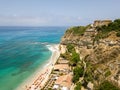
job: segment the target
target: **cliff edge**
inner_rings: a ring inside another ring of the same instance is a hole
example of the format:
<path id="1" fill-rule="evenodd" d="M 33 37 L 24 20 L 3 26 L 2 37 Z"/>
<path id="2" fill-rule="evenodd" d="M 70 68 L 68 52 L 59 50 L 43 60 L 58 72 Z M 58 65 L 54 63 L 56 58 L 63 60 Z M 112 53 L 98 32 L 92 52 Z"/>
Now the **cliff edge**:
<path id="1" fill-rule="evenodd" d="M 73 73 L 73 78 L 72 80 L 74 84 L 74 90 L 79 90 L 85 88 L 83 89 L 92 90 L 120 90 L 120 19 L 117 19 L 112 22 L 111 20 L 97 20 L 93 22 L 95 23 L 85 26 L 78 26 L 67 29 L 63 37 L 62 38 L 60 46 L 61 50 L 61 56 L 65 58 L 69 61 L 69 65 L 71 66 Z M 74 55 L 79 54 L 80 59 L 75 59 L 77 56 Z M 63 48 L 65 49 L 62 50 L 62 47 Z"/>

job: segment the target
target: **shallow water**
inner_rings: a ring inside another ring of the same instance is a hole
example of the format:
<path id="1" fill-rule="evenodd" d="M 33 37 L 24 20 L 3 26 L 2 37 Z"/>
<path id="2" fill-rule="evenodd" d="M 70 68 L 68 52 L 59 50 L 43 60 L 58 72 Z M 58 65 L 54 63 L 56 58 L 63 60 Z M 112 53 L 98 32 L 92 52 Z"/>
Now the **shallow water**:
<path id="1" fill-rule="evenodd" d="M 0 90 L 13 90 L 36 70 L 39 66 L 43 66 L 45 63 L 50 57 L 52 53 L 49 50 L 46 45 L 52 44 L 56 44 L 60 42 L 60 39 L 66 29 L 66 27 L 0 27 Z"/>

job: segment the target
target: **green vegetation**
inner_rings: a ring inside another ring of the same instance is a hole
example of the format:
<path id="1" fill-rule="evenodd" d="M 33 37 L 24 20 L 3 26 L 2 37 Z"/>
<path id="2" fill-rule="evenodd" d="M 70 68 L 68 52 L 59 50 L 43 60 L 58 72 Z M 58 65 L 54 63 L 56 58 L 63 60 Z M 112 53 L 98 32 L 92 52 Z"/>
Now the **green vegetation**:
<path id="1" fill-rule="evenodd" d="M 61 57 L 65 59 L 69 60 L 69 65 L 74 66 L 76 66 L 79 61 L 80 61 L 80 57 L 78 53 L 76 53 L 75 49 L 73 44 L 68 44 L 67 47 L 67 52 L 63 54 L 60 54 Z"/>
<path id="2" fill-rule="evenodd" d="M 116 36 L 120 37 L 120 19 L 115 19 L 117 20 L 113 20 L 115 21 L 111 23 L 107 26 L 104 25 L 100 27 L 96 27 L 96 28 L 98 32 L 97 36 L 95 37 L 95 41 L 99 40 L 100 38 L 104 38 L 108 37 L 108 33 L 112 31 L 113 31 L 117 32 Z"/>
<path id="3" fill-rule="evenodd" d="M 112 83 L 108 81 L 103 81 L 105 82 L 101 83 L 97 90 L 120 90 L 117 86 L 113 85 Z"/>
<path id="4" fill-rule="evenodd" d="M 70 61 L 69 62 L 70 66 L 74 68 L 73 71 L 74 75 L 73 73 L 73 77 L 72 81 L 75 83 L 79 81 L 79 78 L 83 75 L 84 69 L 83 67 L 79 67 L 78 64 L 78 62 L 82 61 L 80 59 L 80 55 L 77 53 L 76 52 L 73 44 L 67 44 L 67 52 L 64 54 L 59 55 L 61 56 L 61 57 L 66 59 Z M 79 86 L 75 87 L 78 88 L 78 87 Z M 77 88 L 76 90 L 78 90 Z M 78 83 L 78 85 L 79 85 L 79 84 Z"/>
<path id="5" fill-rule="evenodd" d="M 71 57 L 69 53 L 65 52 L 67 53 L 61 54 L 60 53 L 60 57 L 64 58 L 65 59 L 70 60 Z"/>
<path id="6" fill-rule="evenodd" d="M 77 26 L 75 27 L 70 28 L 65 32 L 68 33 L 73 33 L 75 35 L 83 35 L 85 31 L 89 26 L 84 27 L 86 26 Z"/>
<path id="7" fill-rule="evenodd" d="M 72 66 L 76 66 L 77 64 L 80 60 L 80 55 L 78 53 L 74 52 L 72 52 L 72 57 L 71 55 L 70 63 Z"/>
<path id="8" fill-rule="evenodd" d="M 67 48 L 68 52 L 73 53 L 71 52 L 75 51 L 74 45 L 72 44 L 67 44 Z"/>
<path id="9" fill-rule="evenodd" d="M 68 61 L 69 59 L 69 64 L 71 67 L 73 71 L 73 77 L 72 79 L 73 83 L 77 86 L 73 89 L 76 90 L 80 90 L 82 85 L 83 86 L 86 88 L 87 88 L 87 84 L 90 82 L 92 82 L 94 85 L 94 87 L 98 86 L 97 89 L 98 90 L 119 90 L 119 88 L 115 86 L 111 83 L 108 81 L 103 80 L 102 78 L 107 77 L 110 75 L 111 75 L 111 73 L 109 69 L 107 69 L 103 77 L 103 74 L 99 75 L 98 69 L 99 70 L 98 66 L 99 67 L 101 65 L 97 65 L 103 63 L 107 60 L 102 61 L 101 59 L 101 63 L 93 64 L 95 63 L 86 59 L 89 55 L 86 55 L 84 59 L 85 60 L 80 60 L 80 55 L 77 53 L 76 52 L 74 47 L 76 46 L 73 44 L 68 44 L 66 45 L 67 49 L 67 52 L 65 54 L 61 54 L 62 57 L 67 59 Z M 93 46 L 94 44 L 95 43 L 99 43 L 99 40 L 105 38 L 106 38 L 112 34 L 112 33 L 109 32 L 114 31 L 113 33 L 116 34 L 117 37 L 120 37 L 120 19 L 117 19 L 115 20 L 111 23 L 106 26 L 107 25 L 96 27 L 97 33 L 96 32 L 92 38 L 93 42 Z M 86 29 L 91 28 L 89 25 L 87 26 L 78 26 L 70 28 L 65 32 L 69 34 L 70 35 L 77 36 L 79 35 L 80 36 L 84 35 L 84 31 L 85 33 Z M 98 53 L 99 54 L 101 50 L 101 48 L 97 48 L 99 49 L 94 49 L 96 54 Z M 96 56 L 96 57 L 98 60 L 102 58 L 100 56 Z M 81 81 L 79 80 L 81 76 L 82 78 L 83 76 L 83 80 Z M 76 40 L 79 41 L 80 41 L 78 37 Z M 87 47 L 87 44 L 89 44 L 89 43 L 85 43 Z M 116 56 L 114 55 L 113 55 L 111 56 Z M 99 51 L 96 51 L 97 50 Z M 101 83 L 102 82 L 104 83 Z"/>
<path id="10" fill-rule="evenodd" d="M 69 63 L 71 67 L 74 67 L 73 72 L 74 73 L 73 76 L 72 80 L 74 83 L 78 82 L 80 77 L 83 75 L 84 69 L 83 67 L 79 67 L 78 64 L 78 62 L 82 61 L 80 59 L 80 55 L 77 53 L 76 52 L 73 44 L 67 44 L 67 52 L 65 54 L 61 54 L 61 57 L 65 58 L 69 60 Z M 78 87 L 79 86 L 75 87 L 78 88 Z M 77 90 L 77 89 L 76 88 L 76 90 Z"/>
<path id="11" fill-rule="evenodd" d="M 115 34 L 117 35 L 115 36 L 120 37 L 120 31 Z"/>
<path id="12" fill-rule="evenodd" d="M 52 90 L 52 88 L 47 89 L 50 90 Z"/>
<path id="13" fill-rule="evenodd" d="M 81 83 L 79 81 L 76 85 L 75 89 L 73 90 L 81 90 Z"/>
<path id="14" fill-rule="evenodd" d="M 84 77 L 84 80 L 87 82 L 91 81 L 92 82 L 93 81 L 93 77 L 92 73 L 93 73 L 95 68 L 92 64 L 87 62 L 86 65 L 86 69 Z"/>
<path id="15" fill-rule="evenodd" d="M 109 70 L 105 73 L 105 77 L 109 77 L 107 76 L 111 75 L 111 72 Z"/>
<path id="16" fill-rule="evenodd" d="M 84 68 L 82 67 L 78 67 L 78 66 L 74 68 L 73 73 L 74 75 L 72 80 L 74 84 L 75 83 L 79 81 L 79 78 L 83 76 Z"/>
<path id="17" fill-rule="evenodd" d="M 98 28 L 98 30 L 103 31 L 101 32 L 107 33 L 111 31 L 120 31 L 120 19 L 115 19 L 117 20 L 113 20 L 115 21 L 111 23 L 107 26 L 105 26 L 105 25 Z"/>

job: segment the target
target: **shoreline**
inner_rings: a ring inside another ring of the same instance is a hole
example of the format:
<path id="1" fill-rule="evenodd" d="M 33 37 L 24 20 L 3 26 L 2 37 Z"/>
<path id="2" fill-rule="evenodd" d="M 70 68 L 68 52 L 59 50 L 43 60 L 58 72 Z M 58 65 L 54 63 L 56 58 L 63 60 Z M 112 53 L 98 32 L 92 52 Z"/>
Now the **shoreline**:
<path id="1" fill-rule="evenodd" d="M 49 76 L 54 66 L 54 65 L 59 57 L 60 56 L 59 45 L 60 44 L 53 44 L 51 45 L 47 45 L 48 48 L 52 53 L 51 57 L 47 60 L 48 61 L 44 63 L 46 64 L 41 67 L 43 68 L 39 67 L 38 68 L 30 77 L 29 77 L 24 81 L 23 82 L 23 83 L 18 86 L 15 90 L 34 90 L 34 88 L 40 89 L 40 86 L 42 88 L 49 78 Z"/>

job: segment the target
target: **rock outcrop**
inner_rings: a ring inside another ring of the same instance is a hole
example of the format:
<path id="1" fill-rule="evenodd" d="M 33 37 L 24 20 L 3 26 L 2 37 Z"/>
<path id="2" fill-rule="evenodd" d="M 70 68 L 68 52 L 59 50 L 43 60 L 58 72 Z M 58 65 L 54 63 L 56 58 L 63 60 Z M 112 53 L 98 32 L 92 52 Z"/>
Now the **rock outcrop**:
<path id="1" fill-rule="evenodd" d="M 96 39 L 101 33 L 98 29 L 98 27 L 96 28 L 89 25 L 90 26 L 87 26 L 82 34 L 79 34 L 75 33 L 76 28 L 69 28 L 64 35 L 61 41 L 61 45 L 65 45 L 64 46 L 68 44 L 73 44 L 75 46 L 76 52 L 80 54 L 81 59 L 86 63 L 90 63 L 93 70 L 91 73 L 93 76 L 93 82 L 94 86 L 97 86 L 105 80 L 107 80 L 111 82 L 119 87 L 120 87 L 120 37 L 119 37 L 115 34 L 119 32 L 114 31 L 110 31 L 106 33 L 108 34 L 103 38 Z M 78 27 L 75 27 L 80 30 L 82 30 Z"/>

